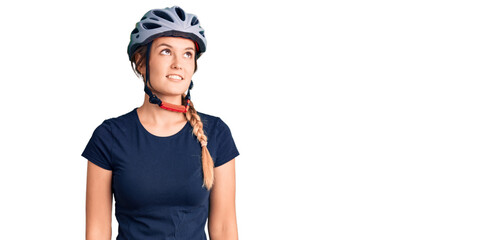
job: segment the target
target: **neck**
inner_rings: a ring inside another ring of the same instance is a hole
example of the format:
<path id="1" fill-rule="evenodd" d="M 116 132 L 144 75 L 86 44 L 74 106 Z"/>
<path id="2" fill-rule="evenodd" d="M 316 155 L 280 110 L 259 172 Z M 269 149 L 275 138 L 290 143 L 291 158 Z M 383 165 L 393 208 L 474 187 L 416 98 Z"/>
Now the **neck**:
<path id="1" fill-rule="evenodd" d="M 162 108 L 155 104 L 149 103 L 149 98 L 147 94 L 145 94 L 144 101 L 143 105 L 138 108 L 138 113 L 144 116 L 145 120 L 154 124 L 160 124 L 162 125 L 180 123 L 178 122 L 186 121 L 185 114 L 180 112 L 170 111 Z M 167 101 L 167 102 L 178 105 L 181 105 L 181 95 L 177 98 L 170 99 L 162 98 L 163 102 Z"/>

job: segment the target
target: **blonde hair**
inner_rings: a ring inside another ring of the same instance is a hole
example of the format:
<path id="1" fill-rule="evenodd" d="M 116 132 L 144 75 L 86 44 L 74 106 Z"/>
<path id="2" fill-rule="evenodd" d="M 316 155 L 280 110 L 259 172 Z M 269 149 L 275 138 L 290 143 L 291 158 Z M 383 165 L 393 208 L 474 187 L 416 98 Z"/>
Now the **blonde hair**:
<path id="1" fill-rule="evenodd" d="M 196 136 L 198 140 L 202 145 L 202 149 L 201 153 L 202 157 L 201 162 L 202 160 L 202 165 L 204 184 L 209 191 L 213 185 L 214 181 L 214 162 L 212 158 L 206 145 L 208 141 L 208 139 L 204 132 L 203 127 L 203 123 L 200 117 L 194 107 L 192 100 L 190 102 L 188 111 L 185 114 L 186 119 L 188 120 L 193 128 L 192 133 Z M 185 94 L 183 94 L 183 99 L 185 99 Z M 184 100 L 184 104 L 187 102 Z"/>
<path id="2" fill-rule="evenodd" d="M 192 133 L 196 136 L 198 141 L 202 144 L 201 158 L 203 175 L 203 186 L 207 186 L 206 187 L 208 191 L 212 188 L 214 181 L 214 162 L 212 158 L 206 145 L 208 141 L 208 139 L 204 132 L 203 127 L 203 123 L 200 117 L 194 107 L 192 100 L 190 102 L 188 111 L 185 114 L 186 119 L 189 121 L 193 129 Z M 142 77 L 144 81 L 146 80 L 139 70 L 139 68 L 145 64 L 147 48 L 147 46 L 143 45 L 137 49 L 130 60 L 132 69 L 138 77 Z M 182 94 L 182 101 L 185 106 L 186 103 L 185 98 L 186 94 Z M 197 69 L 197 60 L 195 60 L 195 72 Z M 134 57 L 138 54 L 138 58 Z"/>

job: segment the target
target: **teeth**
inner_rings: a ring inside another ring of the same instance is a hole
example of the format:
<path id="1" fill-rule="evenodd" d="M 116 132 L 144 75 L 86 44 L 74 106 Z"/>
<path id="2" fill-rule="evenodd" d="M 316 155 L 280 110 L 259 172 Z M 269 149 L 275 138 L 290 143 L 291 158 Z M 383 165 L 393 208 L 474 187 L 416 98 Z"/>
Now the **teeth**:
<path id="1" fill-rule="evenodd" d="M 168 79 L 169 78 L 180 80 L 182 79 L 180 76 L 176 75 L 168 75 Z"/>

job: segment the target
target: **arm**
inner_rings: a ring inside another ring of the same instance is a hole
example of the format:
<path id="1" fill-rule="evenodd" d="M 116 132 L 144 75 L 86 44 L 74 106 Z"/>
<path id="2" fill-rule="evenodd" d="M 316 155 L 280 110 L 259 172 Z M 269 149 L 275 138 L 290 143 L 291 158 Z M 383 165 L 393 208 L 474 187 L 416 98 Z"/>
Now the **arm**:
<path id="1" fill-rule="evenodd" d="M 210 205 L 208 223 L 208 229 L 210 240 L 237 240 L 238 238 L 235 204 L 235 161 L 233 158 L 232 160 L 214 169 L 215 181 L 210 194 Z"/>
<path id="2" fill-rule="evenodd" d="M 112 202 L 112 192 L 111 187 L 112 171 L 101 168 L 90 161 L 88 161 L 87 176 L 86 203 L 86 240 L 111 240 L 111 224 Z"/>

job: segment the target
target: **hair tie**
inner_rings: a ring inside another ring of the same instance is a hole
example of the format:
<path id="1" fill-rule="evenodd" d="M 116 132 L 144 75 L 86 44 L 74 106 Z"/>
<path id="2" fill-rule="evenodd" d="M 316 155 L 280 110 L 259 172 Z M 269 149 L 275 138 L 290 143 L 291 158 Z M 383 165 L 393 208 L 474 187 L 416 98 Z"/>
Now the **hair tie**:
<path id="1" fill-rule="evenodd" d="M 207 141 L 202 141 L 201 143 L 201 147 L 203 147 L 207 146 Z"/>

